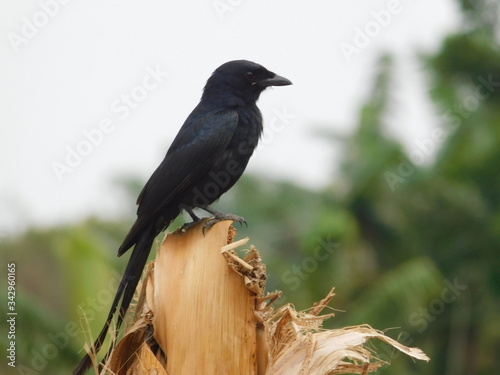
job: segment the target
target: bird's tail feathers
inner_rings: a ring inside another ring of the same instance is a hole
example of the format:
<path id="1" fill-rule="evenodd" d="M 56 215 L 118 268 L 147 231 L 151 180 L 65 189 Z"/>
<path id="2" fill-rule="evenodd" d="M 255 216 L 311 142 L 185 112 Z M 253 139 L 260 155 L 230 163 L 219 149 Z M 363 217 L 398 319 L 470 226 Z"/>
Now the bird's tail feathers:
<path id="1" fill-rule="evenodd" d="M 116 322 L 116 329 L 118 330 L 123 322 L 127 310 L 130 304 L 134 294 L 150 252 L 155 236 L 152 230 L 146 230 L 141 235 L 134 248 L 120 283 L 104 326 L 94 343 L 92 350 L 94 354 L 98 353 L 102 346 L 110 327 L 117 309 L 119 312 Z M 91 367 L 92 361 L 88 353 L 87 353 L 74 370 L 72 375 L 83 375 L 87 369 Z M 110 352 L 105 355 L 105 359 L 109 356 Z"/>

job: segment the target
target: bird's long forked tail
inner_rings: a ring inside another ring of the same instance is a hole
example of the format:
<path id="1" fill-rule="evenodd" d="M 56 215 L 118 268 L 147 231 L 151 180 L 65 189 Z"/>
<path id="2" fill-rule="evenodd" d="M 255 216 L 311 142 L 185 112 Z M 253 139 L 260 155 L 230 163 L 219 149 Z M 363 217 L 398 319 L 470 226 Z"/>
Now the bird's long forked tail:
<path id="1" fill-rule="evenodd" d="M 118 330 L 123 322 L 127 310 L 130 304 L 146 263 L 155 237 L 149 229 L 142 233 L 133 250 L 126 268 L 121 280 L 106 321 L 103 328 L 95 341 L 92 350 L 91 348 L 92 355 L 96 355 L 101 348 L 111 325 L 113 318 L 119 305 L 119 313 L 116 322 L 116 329 Z M 74 370 L 72 375 L 83 375 L 93 364 L 91 357 L 88 352 Z M 105 359 L 106 359 L 110 352 L 107 352 Z"/>

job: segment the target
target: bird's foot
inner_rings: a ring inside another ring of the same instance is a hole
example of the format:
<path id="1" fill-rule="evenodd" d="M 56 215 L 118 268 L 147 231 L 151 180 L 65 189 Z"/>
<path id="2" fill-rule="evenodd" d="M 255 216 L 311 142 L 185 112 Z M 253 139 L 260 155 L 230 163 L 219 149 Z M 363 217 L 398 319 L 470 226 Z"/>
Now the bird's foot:
<path id="1" fill-rule="evenodd" d="M 233 222 L 237 222 L 243 225 L 244 223 L 247 227 L 247 223 L 243 217 L 232 214 L 227 214 L 219 212 L 215 210 L 210 207 L 203 207 L 203 209 L 215 216 L 204 223 L 203 228 L 203 234 L 215 224 L 221 221 L 228 220 L 232 220 Z"/>
<path id="2" fill-rule="evenodd" d="M 200 218 L 193 213 L 192 209 L 186 209 L 186 210 L 191 217 L 193 221 L 188 223 L 186 223 L 181 227 L 180 231 L 183 233 L 184 233 L 189 229 L 195 225 L 200 221 Z"/>
<path id="3" fill-rule="evenodd" d="M 198 224 L 199 220 L 194 220 L 194 221 L 183 224 L 181 228 L 180 229 L 181 232 L 184 233 L 192 227 Z"/>
<path id="4" fill-rule="evenodd" d="M 233 222 L 237 222 L 241 224 L 245 224 L 247 227 L 247 223 L 243 217 L 232 214 L 225 214 L 221 213 L 217 215 L 205 222 L 203 226 L 203 234 L 215 224 L 221 221 L 228 220 L 232 220 Z"/>

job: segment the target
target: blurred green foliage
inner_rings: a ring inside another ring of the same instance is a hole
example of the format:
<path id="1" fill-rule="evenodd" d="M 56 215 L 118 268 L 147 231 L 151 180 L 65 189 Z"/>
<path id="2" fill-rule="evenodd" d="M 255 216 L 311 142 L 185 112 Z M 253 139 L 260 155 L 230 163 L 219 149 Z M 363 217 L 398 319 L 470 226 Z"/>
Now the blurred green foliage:
<path id="1" fill-rule="evenodd" d="M 497 21 L 490 13 L 499 11 L 495 3 L 461 1 L 464 17 L 464 31 L 446 38 L 437 53 L 423 58 L 431 81 L 430 96 L 441 116 L 439 127 L 428 138 L 415 140 L 415 149 L 407 153 L 399 142 L 386 134 L 385 123 L 391 100 L 392 57 L 382 56 L 369 98 L 360 108 L 357 129 L 348 139 L 330 136 L 332 147 L 343 148 L 341 173 L 323 191 L 310 191 L 286 182 L 270 182 L 255 176 L 246 176 L 218 204 L 218 208 L 244 216 L 250 224 L 248 228 L 238 228 L 241 236 L 250 236 L 252 242 L 263 254 L 269 273 L 268 290 L 281 289 L 285 295 L 279 303 L 292 302 L 300 309 L 307 308 L 325 295 L 332 286 L 337 287 L 332 306 L 340 311 L 328 323 L 330 327 L 367 323 L 379 329 L 392 328 L 389 334 L 406 344 L 422 348 L 433 359 L 428 363 L 416 363 L 382 346 L 378 347 L 380 357 L 392 364 L 378 371 L 382 374 L 493 374 L 500 366 L 500 299 L 500 181 L 498 165 L 500 161 L 500 56 Z M 126 259 L 117 259 L 114 254 L 130 225 L 117 219 L 114 223 L 93 218 L 81 223 L 54 229 L 32 229 L 19 236 L 0 242 L 1 264 L 15 261 L 17 265 L 17 338 L 18 374 L 67 374 L 80 357 L 84 338 L 80 331 L 98 332 L 105 317 Z M 136 195 L 139 185 L 128 179 L 125 184 Z M 0 335 L 3 347 L 8 347 L 7 335 Z M 0 324 L 2 332 L 8 330 L 3 320 Z M 432 163 L 421 163 L 432 155 Z"/>

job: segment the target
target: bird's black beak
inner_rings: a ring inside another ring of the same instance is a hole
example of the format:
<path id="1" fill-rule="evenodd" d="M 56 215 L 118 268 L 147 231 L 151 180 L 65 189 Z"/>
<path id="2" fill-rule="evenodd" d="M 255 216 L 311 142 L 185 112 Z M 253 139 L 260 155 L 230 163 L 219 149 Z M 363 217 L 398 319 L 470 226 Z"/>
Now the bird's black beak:
<path id="1" fill-rule="evenodd" d="M 271 86 L 281 86 L 292 85 L 292 82 L 286 78 L 275 74 L 272 78 L 269 78 L 259 81 L 259 85 L 266 87 Z"/>

